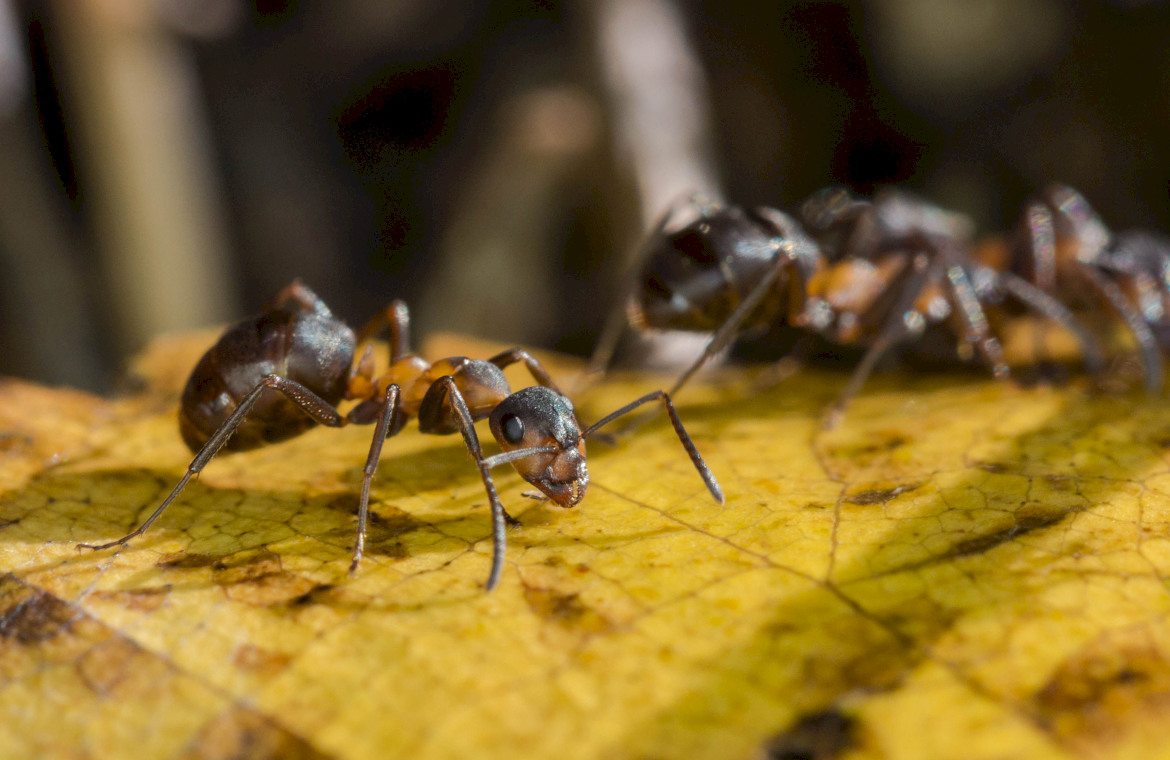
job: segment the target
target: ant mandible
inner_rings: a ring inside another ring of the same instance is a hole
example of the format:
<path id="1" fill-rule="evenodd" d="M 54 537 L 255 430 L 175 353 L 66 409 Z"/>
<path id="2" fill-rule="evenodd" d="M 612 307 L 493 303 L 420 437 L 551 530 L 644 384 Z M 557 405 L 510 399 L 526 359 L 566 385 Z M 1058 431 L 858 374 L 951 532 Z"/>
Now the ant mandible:
<path id="1" fill-rule="evenodd" d="M 640 328 L 712 332 L 704 351 L 681 375 L 669 391 L 676 394 L 701 366 L 720 353 L 746 330 L 784 325 L 815 334 L 839 344 L 865 346 L 865 354 L 824 421 L 827 428 L 835 425 L 881 357 L 898 345 L 916 339 L 932 324 L 949 322 L 964 347 L 974 347 L 998 377 L 1007 377 L 1008 369 L 983 307 L 996 305 L 1009 296 L 1072 332 L 1082 346 L 1084 360 L 1093 373 L 1104 365 L 1095 340 L 1059 301 L 1019 276 L 974 263 L 969 251 L 970 221 L 907 194 L 887 191 L 871 201 L 857 199 L 841 188 L 829 188 L 812 196 L 801 208 L 801 221 L 772 208 L 727 206 L 689 199 L 699 216 L 676 230 L 668 230 L 678 209 L 672 205 L 645 240 L 620 304 L 603 332 L 589 369 L 594 376 L 604 371 L 628 322 Z"/>
<path id="2" fill-rule="evenodd" d="M 371 483 L 385 439 L 398 433 L 410 417 L 417 417 L 422 433 L 443 434 L 460 433 L 480 472 L 492 511 L 493 559 L 486 587 L 489 591 L 498 584 L 503 568 L 506 524 L 519 525 L 502 507 L 489 470 L 507 463 L 548 498 L 562 507 L 573 507 L 583 499 L 589 482 L 584 440 L 605 425 L 647 403 L 661 400 L 679 439 L 714 499 L 723 505 L 723 491 L 686 432 L 667 392 L 651 392 L 611 413 L 582 431 L 570 401 L 561 394 L 543 366 L 523 349 L 512 349 L 487 360 L 452 357 L 431 364 L 409 352 L 409 314 L 404 302 L 395 301 L 355 335 L 309 288 L 295 280 L 259 315 L 230 327 L 196 365 L 181 396 L 180 433 L 195 455 L 186 472 L 165 499 L 139 527 L 116 541 L 77 546 L 97 550 L 123 545 L 143 533 L 220 450 L 243 451 L 292 438 L 315 426 L 376 425 L 363 472 L 356 539 L 349 571 L 356 571 L 364 552 Z M 375 378 L 371 340 L 386 327 L 390 330 L 390 366 L 384 375 Z M 522 361 L 539 385 L 511 392 L 502 368 Z M 473 423 L 486 417 L 502 452 L 485 457 Z M 359 400 L 344 416 L 336 407 L 342 400 Z M 357 347 L 366 346 L 355 363 Z"/>

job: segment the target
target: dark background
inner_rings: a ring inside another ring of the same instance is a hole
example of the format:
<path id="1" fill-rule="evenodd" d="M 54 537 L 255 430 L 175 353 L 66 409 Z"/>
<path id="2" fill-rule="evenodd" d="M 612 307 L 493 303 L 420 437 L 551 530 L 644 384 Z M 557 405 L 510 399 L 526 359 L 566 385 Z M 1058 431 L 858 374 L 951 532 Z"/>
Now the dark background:
<path id="1" fill-rule="evenodd" d="M 864 194 L 893 183 L 970 214 L 988 232 L 1010 228 L 1028 194 L 1054 179 L 1079 187 L 1113 227 L 1170 227 L 1170 5 L 1132 0 L 871 0 L 867 2 L 651 2 L 680 16 L 690 43 L 679 50 L 699 71 L 690 93 L 710 114 L 693 152 L 710 166 L 711 187 L 639 189 L 639 163 L 622 152 L 621 104 L 607 75 L 601 3 L 476 0 L 365 2 L 358 0 L 0 0 L 0 258 L 0 373 L 109 391 L 128 355 L 159 331 L 227 322 L 255 309 L 292 278 L 300 275 L 350 324 L 359 324 L 395 296 L 409 299 L 420 331 L 446 329 L 588 353 L 636 235 L 662 209 L 639 207 L 669 194 L 700 188 L 739 203 L 791 207 L 820 186 L 843 183 Z M 642 130 L 652 145 L 686 119 L 667 110 Z M 656 50 L 635 32 L 623 44 Z M 634 94 L 649 101 L 660 88 L 653 86 Z"/>

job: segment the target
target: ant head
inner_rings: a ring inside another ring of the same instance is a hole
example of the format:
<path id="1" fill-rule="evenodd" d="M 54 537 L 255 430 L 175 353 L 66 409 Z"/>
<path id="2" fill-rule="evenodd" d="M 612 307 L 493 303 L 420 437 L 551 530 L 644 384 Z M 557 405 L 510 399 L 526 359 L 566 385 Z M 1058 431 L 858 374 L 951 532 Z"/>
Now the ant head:
<path id="1" fill-rule="evenodd" d="M 560 506 L 573 507 L 584 497 L 589 478 L 585 456 L 585 441 L 579 428 L 571 402 L 560 393 L 541 385 L 523 389 L 509 396 L 495 407 L 489 421 L 491 431 L 504 453 L 520 449 L 548 447 L 554 451 L 534 454 L 511 462 L 519 474 Z"/>
<path id="2" fill-rule="evenodd" d="M 631 322 L 651 328 L 682 330 L 716 330 L 774 259 L 784 239 L 774 226 L 751 211 L 731 206 L 706 208 L 699 218 L 672 232 L 657 231 L 647 240 L 641 285 L 631 305 Z"/>

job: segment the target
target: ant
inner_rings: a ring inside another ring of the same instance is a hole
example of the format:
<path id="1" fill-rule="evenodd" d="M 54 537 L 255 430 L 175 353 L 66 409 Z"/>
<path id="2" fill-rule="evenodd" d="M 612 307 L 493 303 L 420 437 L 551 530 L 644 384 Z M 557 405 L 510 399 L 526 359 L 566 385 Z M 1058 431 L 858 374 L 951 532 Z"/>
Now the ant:
<path id="1" fill-rule="evenodd" d="M 743 332 L 780 326 L 794 327 L 841 345 L 862 345 L 867 351 L 825 419 L 825 428 L 835 426 L 880 359 L 897 346 L 917 339 L 930 326 L 946 322 L 961 336 L 960 355 L 978 351 L 998 379 L 1010 374 L 984 307 L 994 307 L 1010 297 L 1073 333 L 1081 344 L 1085 363 L 1096 374 L 1104 364 L 1094 338 L 1059 301 L 1015 273 L 978 264 L 969 254 L 972 225 L 966 217 L 944 210 L 906 193 L 886 190 L 871 201 L 856 198 L 842 188 L 827 188 L 812 196 L 800 209 L 800 221 L 773 208 L 726 206 L 691 197 L 689 204 L 699 215 L 681 228 L 668 232 L 678 204 L 668 209 L 643 244 L 625 294 L 625 302 L 607 324 L 589 368 L 594 375 L 605 371 L 624 327 L 712 332 L 705 348 L 668 391 L 675 395 L 701 366 L 731 345 Z"/>
<path id="2" fill-rule="evenodd" d="M 1013 237 L 987 240 L 975 250 L 975 258 L 993 267 L 1015 270 L 1041 290 L 1088 304 L 1105 302 L 1125 324 L 1138 346 L 1147 391 L 1156 393 L 1163 385 L 1163 370 L 1159 346 L 1170 346 L 1170 240 L 1152 232 L 1133 230 L 1113 234 L 1078 190 L 1054 183 L 1027 205 Z"/>
<path id="3" fill-rule="evenodd" d="M 376 426 L 363 472 L 356 539 L 349 573 L 356 572 L 364 552 L 371 483 L 385 439 L 398 433 L 410 417 L 417 417 L 421 433 L 461 435 L 478 468 L 493 512 L 493 558 L 486 588 L 491 591 L 498 583 L 503 569 L 506 524 L 519 525 L 502 507 L 489 470 L 507 463 L 547 498 L 566 509 L 582 501 L 589 482 L 584 441 L 601 427 L 647 403 L 661 401 L 683 446 L 714 499 L 722 506 L 723 492 L 682 425 L 668 393 L 660 390 L 644 395 L 582 430 L 570 401 L 561 394 L 543 366 L 523 349 L 511 349 L 487 360 L 453 357 L 430 363 L 409 352 L 409 314 L 405 303 L 396 300 L 355 335 L 306 285 L 294 280 L 259 314 L 228 329 L 195 366 L 182 394 L 179 418 L 181 435 L 195 456 L 184 475 L 154 512 L 136 529 L 114 542 L 77 546 L 97 550 L 123 545 L 144 532 L 221 449 L 243 451 L 292 438 L 317 425 L 340 427 L 351 424 Z M 375 378 L 371 340 L 386 327 L 390 332 L 390 367 Z M 538 384 L 512 393 L 502 369 L 521 361 Z M 502 452 L 485 457 L 473 423 L 486 417 Z M 336 407 L 342 400 L 359 400 L 344 416 Z M 357 347 L 366 346 L 356 362 Z"/>

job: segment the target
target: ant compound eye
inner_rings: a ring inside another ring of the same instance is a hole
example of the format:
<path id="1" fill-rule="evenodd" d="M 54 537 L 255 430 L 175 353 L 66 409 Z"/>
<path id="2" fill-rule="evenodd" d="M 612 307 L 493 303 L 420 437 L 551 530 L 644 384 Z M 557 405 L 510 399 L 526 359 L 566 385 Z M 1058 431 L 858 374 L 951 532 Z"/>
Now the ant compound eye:
<path id="1" fill-rule="evenodd" d="M 520 443 L 524 435 L 524 427 L 520 418 L 515 415 L 507 415 L 501 421 L 501 430 L 504 438 L 508 443 L 515 444 Z"/>

